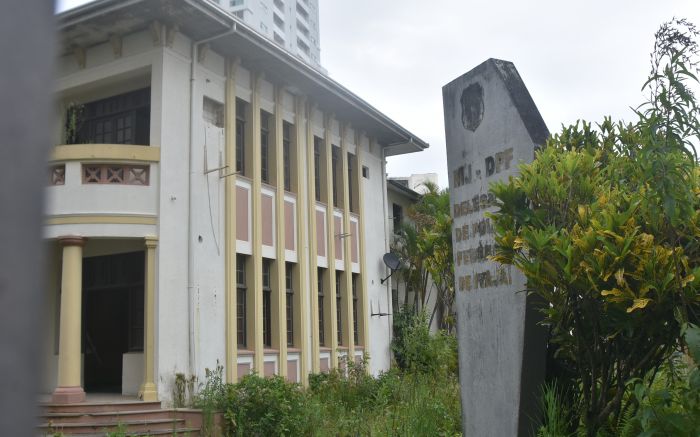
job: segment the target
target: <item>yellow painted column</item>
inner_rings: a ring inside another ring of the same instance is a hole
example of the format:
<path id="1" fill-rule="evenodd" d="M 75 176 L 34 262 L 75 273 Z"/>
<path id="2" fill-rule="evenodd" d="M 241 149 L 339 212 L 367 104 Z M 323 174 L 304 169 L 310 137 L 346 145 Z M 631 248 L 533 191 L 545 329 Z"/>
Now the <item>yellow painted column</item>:
<path id="1" fill-rule="evenodd" d="M 254 354 L 253 370 L 260 375 L 264 375 L 263 313 L 262 288 L 262 250 L 261 207 L 261 102 L 261 84 L 264 77 L 262 73 L 256 73 L 253 79 L 253 90 L 251 98 L 251 111 L 253 146 L 252 173 L 252 235 L 252 285 L 253 333 L 252 337 Z"/>
<path id="2" fill-rule="evenodd" d="M 63 247 L 60 319 L 58 370 L 58 383 L 53 395 L 53 403 L 76 403 L 85 401 L 85 393 L 81 385 L 81 332 L 82 312 L 81 308 L 82 290 L 82 251 L 85 241 L 84 237 L 74 236 L 67 236 L 58 238 L 59 244 Z"/>
<path id="3" fill-rule="evenodd" d="M 343 201 L 343 231 L 344 235 L 337 242 L 343 246 L 344 271 L 345 269 L 342 300 L 343 334 L 343 343 L 348 349 L 348 361 L 353 363 L 354 359 L 353 311 L 352 286 L 352 274 L 351 245 L 352 239 L 350 223 L 350 213 L 349 184 L 353 182 L 349 178 L 349 169 L 347 139 L 346 137 L 350 128 L 347 123 L 341 130 L 342 179 Z"/>
<path id="4" fill-rule="evenodd" d="M 359 343 L 363 346 L 365 354 L 369 352 L 369 315 L 368 300 L 366 258 L 366 243 L 365 221 L 366 219 L 364 207 L 364 193 L 362 175 L 361 177 L 363 162 L 362 136 L 358 137 L 356 152 L 358 171 L 357 170 L 358 186 L 358 195 L 359 235 L 360 275 L 358 282 L 358 318 L 360 319 L 358 325 L 358 331 Z M 385 177 L 385 175 L 378 175 L 375 177 Z M 375 140 L 371 140 L 370 147 L 374 141 Z M 368 365 L 367 370 L 370 370 Z"/>
<path id="5" fill-rule="evenodd" d="M 328 266 L 325 287 L 325 293 L 326 295 L 324 299 L 326 310 L 324 319 L 325 323 L 325 338 L 330 339 L 331 358 L 331 368 L 337 368 L 338 364 L 338 358 L 337 351 L 338 347 L 336 302 L 335 289 L 336 282 L 335 277 L 335 236 L 333 195 L 334 175 L 332 169 L 332 136 L 334 115 L 327 115 L 325 120 L 324 133 L 326 156 L 326 161 L 327 189 L 326 194 L 327 216 L 327 254 Z"/>
<path id="6" fill-rule="evenodd" d="M 316 279 L 317 275 L 318 260 L 317 249 L 316 212 L 315 181 L 314 131 L 313 133 L 313 117 L 315 110 L 315 106 L 309 103 L 306 107 L 306 117 L 307 185 L 308 202 L 309 258 L 308 268 L 310 281 L 308 289 L 310 294 L 310 322 L 312 349 L 311 369 L 312 373 L 320 373 L 320 347 L 318 327 L 319 327 L 318 309 L 318 284 Z"/>
<path id="7" fill-rule="evenodd" d="M 155 318 L 156 320 L 155 307 L 156 257 L 156 249 L 158 241 L 157 237 L 153 236 L 145 236 L 145 243 L 146 248 L 145 265 L 144 315 L 144 381 L 139 392 L 139 396 L 143 401 L 150 402 L 158 400 L 158 394 L 154 376 L 155 372 Z"/>
<path id="8" fill-rule="evenodd" d="M 310 268 L 307 262 L 307 248 L 303 246 L 307 244 L 311 245 L 306 233 L 305 206 L 307 199 L 304 181 L 306 177 L 304 162 L 305 151 L 310 148 L 313 154 L 313 140 L 304 135 L 304 125 L 309 123 L 309 119 L 304 117 L 306 105 L 303 98 L 297 96 L 295 100 L 296 164 L 296 210 L 297 218 L 296 222 L 297 234 L 296 246 L 297 252 L 297 273 L 299 286 L 297 292 L 298 299 L 295 303 L 296 313 L 300 317 L 298 341 L 296 345 L 300 350 L 299 367 L 300 381 L 306 387 L 308 383 L 308 364 L 307 360 L 309 337 L 308 333 L 309 307 L 308 302 L 310 289 L 307 285 L 307 274 Z M 309 222 L 315 219 L 315 215 L 307 216 Z M 306 161 L 307 166 L 314 164 Z M 309 202 L 314 203 L 310 197 Z"/>
<path id="9" fill-rule="evenodd" d="M 274 123 L 274 157 L 272 161 L 275 167 L 276 205 L 275 209 L 276 213 L 275 223 L 276 227 L 276 273 L 274 277 L 271 315 L 273 320 L 271 324 L 273 348 L 278 349 L 278 376 L 287 376 L 286 299 L 285 268 L 285 220 L 283 142 L 283 106 L 282 102 L 284 87 L 277 85 L 275 90 Z"/>
<path id="10" fill-rule="evenodd" d="M 228 60 L 225 90 L 225 157 L 225 173 L 232 174 L 224 179 L 225 193 L 225 332 L 225 339 L 226 343 L 225 352 L 226 383 L 234 383 L 237 379 L 237 336 L 236 311 L 237 307 L 236 268 L 236 216 L 235 212 L 236 198 L 236 177 L 234 173 L 236 169 L 235 143 L 236 133 L 236 111 L 235 76 L 240 60 Z"/>

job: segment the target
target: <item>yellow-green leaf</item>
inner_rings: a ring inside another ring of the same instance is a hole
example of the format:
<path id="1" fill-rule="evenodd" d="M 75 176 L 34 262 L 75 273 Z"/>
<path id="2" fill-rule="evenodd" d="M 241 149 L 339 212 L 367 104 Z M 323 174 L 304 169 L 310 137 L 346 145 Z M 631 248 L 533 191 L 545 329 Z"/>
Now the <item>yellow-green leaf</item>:
<path id="1" fill-rule="evenodd" d="M 637 309 L 641 309 L 646 308 L 647 304 L 652 300 L 647 298 L 643 298 L 641 299 L 636 299 L 633 301 L 633 305 L 627 309 L 627 313 L 630 313 Z"/>

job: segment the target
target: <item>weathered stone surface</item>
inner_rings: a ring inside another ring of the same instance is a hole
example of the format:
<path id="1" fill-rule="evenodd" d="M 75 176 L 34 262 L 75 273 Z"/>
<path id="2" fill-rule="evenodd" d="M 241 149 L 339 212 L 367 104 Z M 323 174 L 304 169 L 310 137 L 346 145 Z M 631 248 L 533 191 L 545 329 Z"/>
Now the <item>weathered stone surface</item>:
<path id="1" fill-rule="evenodd" d="M 513 64 L 506 61 L 491 59 L 444 86 L 443 93 L 448 167 L 453 220 L 453 237 L 460 374 L 464 436 L 499 436 L 530 435 L 535 427 L 531 420 L 537 416 L 536 398 L 545 372 L 545 346 L 543 329 L 536 325 L 537 317 L 525 292 L 525 278 L 516 268 L 499 264 L 487 259 L 494 251 L 493 225 L 485 213 L 495 211 L 495 198 L 489 191 L 489 183 L 517 174 L 519 163 L 532 161 L 535 149 L 544 144 L 549 133 L 534 103 Z"/>

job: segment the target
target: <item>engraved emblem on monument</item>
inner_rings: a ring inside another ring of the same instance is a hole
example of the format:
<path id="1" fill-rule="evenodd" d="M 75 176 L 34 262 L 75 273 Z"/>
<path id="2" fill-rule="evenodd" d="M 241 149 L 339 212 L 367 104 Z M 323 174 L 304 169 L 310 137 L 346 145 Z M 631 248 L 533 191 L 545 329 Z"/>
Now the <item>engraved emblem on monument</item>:
<path id="1" fill-rule="evenodd" d="M 465 128 L 473 132 L 480 126 L 484 113 L 483 88 L 479 83 L 472 83 L 463 90 L 460 99 L 462 114 L 462 123 Z"/>

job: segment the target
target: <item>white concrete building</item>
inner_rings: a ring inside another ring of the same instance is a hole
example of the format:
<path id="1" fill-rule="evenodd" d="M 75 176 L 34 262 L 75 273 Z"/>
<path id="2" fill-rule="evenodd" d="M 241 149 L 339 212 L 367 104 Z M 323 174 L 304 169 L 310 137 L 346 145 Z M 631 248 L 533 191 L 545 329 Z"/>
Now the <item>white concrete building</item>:
<path id="1" fill-rule="evenodd" d="M 390 286 L 379 282 L 388 273 L 381 259 L 390 247 L 385 157 L 424 150 L 427 144 L 330 78 L 313 69 L 208 0 L 100 0 L 58 15 L 59 53 L 56 70 L 55 146 L 50 162 L 44 234 L 50 254 L 45 310 L 49 322 L 43 345 L 43 388 L 57 402 L 82 402 L 86 391 L 137 394 L 143 399 L 170 402 L 175 374 L 195 375 L 203 382 L 206 370 L 223 364 L 227 382 L 254 371 L 262 375 L 277 374 L 305 384 L 309 373 L 321 372 L 368 353 L 373 374 L 390 367 L 390 317 L 371 316 L 369 308 L 390 307 Z"/>
<path id="2" fill-rule="evenodd" d="M 388 178 L 390 180 L 420 194 L 425 194 L 428 190 L 426 184 L 427 182 L 438 186 L 438 177 L 437 173 L 423 173 L 419 174 L 412 174 L 409 176 L 392 177 Z"/>
<path id="3" fill-rule="evenodd" d="M 315 68 L 325 72 L 320 63 L 319 0 L 212 0 L 242 20 L 251 27 Z"/>

